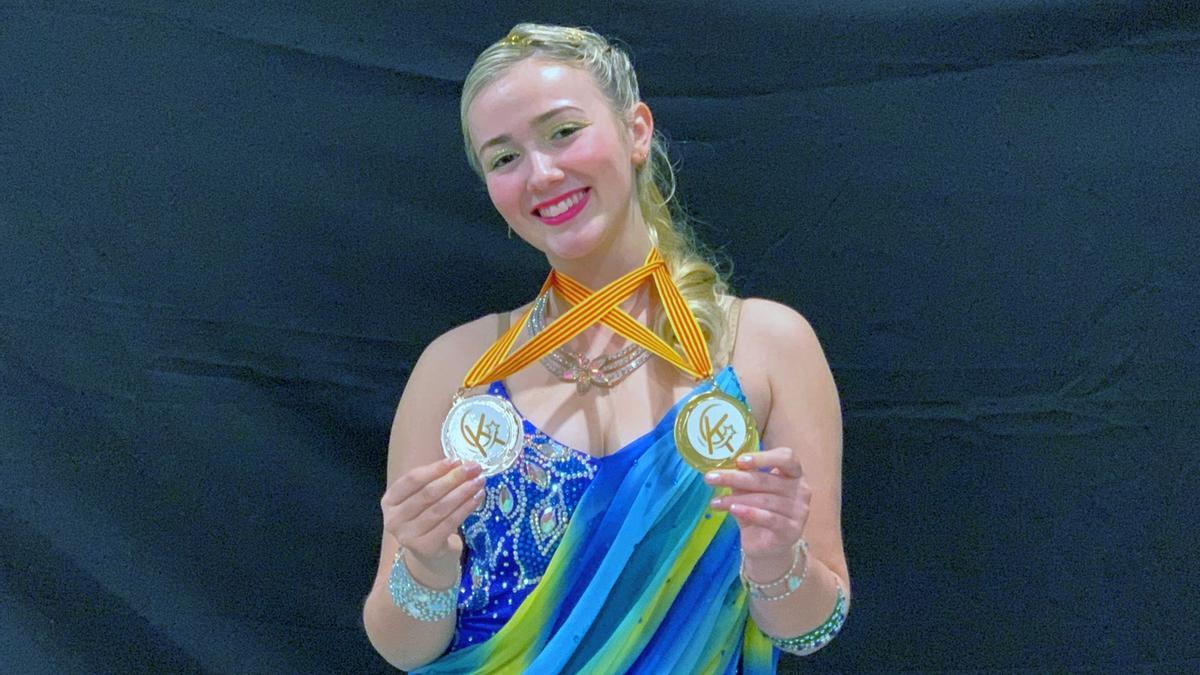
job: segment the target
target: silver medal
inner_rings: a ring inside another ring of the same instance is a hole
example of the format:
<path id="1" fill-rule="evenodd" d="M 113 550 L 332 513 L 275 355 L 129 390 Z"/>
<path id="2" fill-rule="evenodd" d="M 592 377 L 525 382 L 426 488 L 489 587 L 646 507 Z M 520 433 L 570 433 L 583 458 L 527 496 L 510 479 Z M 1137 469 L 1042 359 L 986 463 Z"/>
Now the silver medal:
<path id="1" fill-rule="evenodd" d="M 441 437 L 444 454 L 449 458 L 478 462 L 486 475 L 498 474 L 511 466 L 518 456 L 523 445 L 522 421 L 516 410 L 508 400 L 498 396 L 484 394 L 456 399 L 442 425 Z"/>

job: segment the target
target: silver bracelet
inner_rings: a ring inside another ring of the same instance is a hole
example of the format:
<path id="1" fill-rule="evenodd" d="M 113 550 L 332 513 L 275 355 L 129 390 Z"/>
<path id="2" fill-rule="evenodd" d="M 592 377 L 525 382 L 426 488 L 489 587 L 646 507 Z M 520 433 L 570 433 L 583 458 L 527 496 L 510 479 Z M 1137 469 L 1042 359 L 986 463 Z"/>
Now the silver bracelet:
<path id="1" fill-rule="evenodd" d="M 759 584 L 749 579 L 745 573 L 745 559 L 743 554 L 739 571 L 739 575 L 749 594 L 753 598 L 769 601 L 779 600 L 788 596 L 798 589 L 805 579 L 808 572 L 808 544 L 801 537 L 793 547 L 793 559 L 791 567 L 784 575 L 777 580 L 766 584 Z M 800 565 L 803 551 L 804 564 L 798 575 L 796 571 Z M 778 586 L 782 587 L 782 592 L 773 589 Z"/>
<path id="2" fill-rule="evenodd" d="M 788 638 L 779 638 L 768 635 L 768 639 L 777 647 L 783 651 L 800 656 L 806 656 L 815 652 L 829 643 L 838 633 L 844 624 L 846 616 L 845 609 L 845 596 L 840 583 L 837 583 L 837 595 L 833 612 L 823 623 L 813 630 L 796 637 Z"/>
<path id="3" fill-rule="evenodd" d="M 435 590 L 421 584 L 412 577 L 403 558 L 404 547 L 400 547 L 397 551 L 389 577 L 388 586 L 394 604 L 411 617 L 424 622 L 434 622 L 450 616 L 456 609 L 459 588 L 457 584 L 445 590 Z"/>

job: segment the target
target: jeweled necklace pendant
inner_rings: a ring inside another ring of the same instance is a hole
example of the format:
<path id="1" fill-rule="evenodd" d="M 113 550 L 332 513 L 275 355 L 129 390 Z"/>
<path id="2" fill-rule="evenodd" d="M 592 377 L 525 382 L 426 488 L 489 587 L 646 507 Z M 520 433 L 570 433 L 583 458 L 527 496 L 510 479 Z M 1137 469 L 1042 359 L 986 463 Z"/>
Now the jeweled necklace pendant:
<path id="1" fill-rule="evenodd" d="M 518 456 L 523 445 L 523 431 L 521 418 L 512 404 L 505 398 L 487 394 L 465 397 L 456 396 L 442 426 L 441 437 L 443 452 L 448 458 L 476 462 L 482 467 L 484 475 L 494 475 L 502 472 L 512 465 Z"/>
<path id="2" fill-rule="evenodd" d="M 575 381 L 577 394 L 581 396 L 586 394 L 589 391 L 594 380 L 592 369 L 587 367 L 581 367 L 577 370 L 571 370 L 566 372 L 564 379 Z"/>
<path id="3" fill-rule="evenodd" d="M 756 448 L 759 441 L 756 425 L 748 407 L 736 398 L 715 389 L 696 395 L 683 406 L 676 417 L 674 428 L 676 446 L 686 462 L 700 472 L 734 466 L 737 457 Z"/>

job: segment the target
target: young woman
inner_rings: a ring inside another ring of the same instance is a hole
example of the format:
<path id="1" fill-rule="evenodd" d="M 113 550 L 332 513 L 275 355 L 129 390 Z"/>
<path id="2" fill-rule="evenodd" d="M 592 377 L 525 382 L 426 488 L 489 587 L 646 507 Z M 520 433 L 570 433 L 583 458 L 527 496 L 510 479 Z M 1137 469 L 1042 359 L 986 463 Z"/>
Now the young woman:
<path id="1" fill-rule="evenodd" d="M 841 532 L 841 418 L 835 384 L 813 329 L 796 311 L 768 300 L 735 298 L 692 241 L 684 219 L 671 205 L 674 178 L 626 53 L 590 31 L 522 23 L 480 55 L 465 82 L 460 113 L 468 160 L 485 181 L 492 203 L 514 233 L 545 254 L 554 276 L 534 303 L 455 327 L 434 341 L 419 358 L 400 401 L 391 433 L 380 562 L 364 611 L 365 629 L 378 652 L 397 667 L 425 672 L 774 672 L 781 650 L 804 655 L 820 648 L 840 629 L 849 606 L 850 585 Z M 446 459 L 442 449 L 442 424 L 474 363 L 504 335 L 520 335 L 514 348 L 553 328 L 555 319 L 629 272 L 656 265 L 667 272 L 639 286 L 619 307 L 690 358 L 698 352 L 681 327 L 697 325 L 709 360 L 689 372 L 624 337 L 615 309 L 536 362 L 473 389 L 512 402 L 523 426 L 517 454 L 501 467 Z M 684 460 L 671 429 L 689 402 L 711 389 L 745 402 L 761 444 L 718 471 L 699 471 Z"/>

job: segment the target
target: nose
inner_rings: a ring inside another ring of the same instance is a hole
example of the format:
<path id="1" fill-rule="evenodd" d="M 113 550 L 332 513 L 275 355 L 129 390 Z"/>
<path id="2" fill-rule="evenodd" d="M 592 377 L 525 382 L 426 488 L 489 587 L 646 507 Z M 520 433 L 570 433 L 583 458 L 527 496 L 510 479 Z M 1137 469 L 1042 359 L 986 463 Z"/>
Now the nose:
<path id="1" fill-rule="evenodd" d="M 529 190 L 533 192 L 543 192 L 563 179 L 564 175 L 554 160 L 549 154 L 535 151 L 530 154 L 530 171 L 527 183 Z"/>

